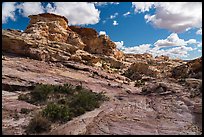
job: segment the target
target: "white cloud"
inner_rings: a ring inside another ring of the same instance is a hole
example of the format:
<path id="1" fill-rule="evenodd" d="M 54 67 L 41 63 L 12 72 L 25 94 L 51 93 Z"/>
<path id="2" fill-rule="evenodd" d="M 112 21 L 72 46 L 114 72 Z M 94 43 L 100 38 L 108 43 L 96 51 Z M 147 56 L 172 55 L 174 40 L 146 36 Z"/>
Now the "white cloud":
<path id="1" fill-rule="evenodd" d="M 192 47 L 180 46 L 182 47 L 177 47 L 167 50 L 168 51 L 164 54 L 168 55 L 172 57 L 187 57 L 189 55 L 188 52 L 194 50 Z"/>
<path id="2" fill-rule="evenodd" d="M 105 31 L 101 31 L 100 30 L 99 35 L 106 35 L 106 32 Z"/>
<path id="3" fill-rule="evenodd" d="M 197 45 L 198 47 L 202 47 L 202 42 L 198 42 Z"/>
<path id="4" fill-rule="evenodd" d="M 144 54 L 142 53 L 150 52 L 148 51 L 152 48 L 150 48 L 151 44 L 144 44 L 137 46 L 130 47 L 126 47 L 124 46 L 124 42 L 122 41 L 120 42 L 115 42 L 116 46 L 119 50 L 121 50 L 125 53 L 140 54 Z"/>
<path id="5" fill-rule="evenodd" d="M 132 7 L 134 7 L 134 11 L 136 12 L 140 12 L 139 13 L 148 11 L 154 6 L 154 2 L 132 2 Z"/>
<path id="6" fill-rule="evenodd" d="M 124 48 L 123 52 L 124 50 L 124 53 L 128 53 L 141 54 L 148 52 L 150 50 L 150 46 L 152 45 L 149 44 L 143 44 L 141 45 L 127 48 Z"/>
<path id="7" fill-rule="evenodd" d="M 69 23 L 69 25 L 81 25 L 94 24 L 98 23 L 100 19 L 99 14 L 100 16 L 100 12 L 97 8 L 96 10 L 94 3 L 82 2 L 54 2 L 54 7 L 53 7 L 50 5 L 46 7 L 46 10 L 49 12 L 57 14 L 64 16 L 68 19 Z"/>
<path id="8" fill-rule="evenodd" d="M 125 15 L 125 17 L 131 14 L 129 11 L 123 14 L 124 17 Z"/>
<path id="9" fill-rule="evenodd" d="M 182 39 L 180 39 L 176 33 L 173 33 L 169 35 L 166 39 L 159 40 L 153 44 L 158 47 L 175 46 L 181 46 L 186 45 L 186 42 Z"/>
<path id="10" fill-rule="evenodd" d="M 153 44 L 157 47 L 164 47 L 179 46 L 185 46 L 189 44 L 198 44 L 198 42 L 194 39 L 190 39 L 186 41 L 184 39 L 180 39 L 178 36 L 178 34 L 174 33 L 170 34 L 166 39 L 159 40 Z"/>
<path id="11" fill-rule="evenodd" d="M 154 2 L 156 3 L 148 4 L 143 4 L 143 6 L 140 6 L 139 4 L 139 9 L 135 7 L 135 11 L 137 11 L 137 10 L 142 12 L 146 11 L 150 11 L 148 10 L 153 7 L 156 8 L 156 11 L 154 15 L 148 15 L 150 14 L 145 15 L 146 22 L 149 22 L 156 27 L 170 30 L 170 31 L 178 33 L 190 30 L 192 28 L 198 28 L 202 27 L 202 3 L 200 2 Z"/>
<path id="12" fill-rule="evenodd" d="M 7 22 L 8 18 L 10 18 L 13 20 L 15 20 L 15 11 L 18 10 L 21 15 L 26 17 L 30 15 L 38 14 L 48 12 L 64 16 L 69 20 L 69 25 L 80 25 L 95 24 L 99 22 L 100 18 L 100 12 L 97 8 L 96 10 L 94 3 L 82 2 L 52 2 L 52 4 L 48 3 L 49 4 L 43 6 L 41 2 L 22 2 L 15 6 L 15 3 L 7 2 L 9 3 L 3 3 L 2 6 L 2 22 L 5 23 Z"/>
<path id="13" fill-rule="evenodd" d="M 202 52 L 203 51 L 199 49 L 198 52 Z"/>
<path id="14" fill-rule="evenodd" d="M 6 24 L 9 18 L 14 21 L 15 21 L 16 17 L 15 19 L 15 15 L 16 5 L 15 7 L 16 2 L 4 2 L 2 5 L 2 21 L 3 25 L 5 22 Z"/>
<path id="15" fill-rule="evenodd" d="M 113 14 L 115 15 L 110 15 L 110 19 L 113 19 L 117 17 L 118 15 L 117 11 L 116 13 Z"/>
<path id="16" fill-rule="evenodd" d="M 165 55 L 170 57 L 173 58 L 179 58 L 188 57 L 189 53 L 187 52 L 195 50 L 200 46 L 202 46 L 202 44 L 201 42 L 197 42 L 195 39 L 191 39 L 187 40 L 180 39 L 176 33 L 172 33 L 172 34 L 167 37 L 167 38 L 163 40 L 159 40 L 156 42 L 151 47 L 151 44 L 144 44 L 136 46 L 130 47 L 125 47 L 123 41 L 119 42 L 115 42 L 117 46 L 117 48 L 125 53 L 139 54 L 148 53 L 152 54 L 154 57 L 157 56 Z M 191 44 L 195 44 L 197 47 L 193 48 L 189 46 Z M 167 47 L 169 48 L 164 48 Z"/>
<path id="17" fill-rule="evenodd" d="M 18 6 L 19 12 L 25 17 L 29 16 L 30 15 L 38 14 L 46 12 L 44 10 L 44 8 L 41 3 L 42 2 L 23 2 L 25 3 L 20 3 Z"/>
<path id="18" fill-rule="evenodd" d="M 188 39 L 190 40 L 186 41 L 186 44 L 197 44 L 197 41 L 194 39 Z"/>
<path id="19" fill-rule="evenodd" d="M 200 30 L 197 30 L 196 34 L 201 35 L 202 35 L 202 28 L 198 29 Z"/>
<path id="20" fill-rule="evenodd" d="M 118 25 L 118 22 L 114 20 L 113 23 L 114 26 Z"/>
<path id="21" fill-rule="evenodd" d="M 121 49 L 121 50 L 124 49 L 124 45 L 123 47 L 124 43 L 125 42 L 121 41 L 119 42 L 113 42 L 116 44 L 116 48 Z"/>
<path id="22" fill-rule="evenodd" d="M 188 47 L 184 46 L 176 47 L 164 50 L 165 49 L 161 49 L 157 47 L 153 47 L 152 49 L 151 44 L 143 44 L 141 45 L 132 47 L 118 46 L 120 48 L 117 48 L 121 50 L 125 53 L 139 54 L 148 53 L 152 54 L 154 57 L 157 56 L 165 55 L 170 57 L 173 58 L 178 58 L 187 57 L 189 55 L 188 52 L 194 50 L 196 50 L 191 47 Z"/>

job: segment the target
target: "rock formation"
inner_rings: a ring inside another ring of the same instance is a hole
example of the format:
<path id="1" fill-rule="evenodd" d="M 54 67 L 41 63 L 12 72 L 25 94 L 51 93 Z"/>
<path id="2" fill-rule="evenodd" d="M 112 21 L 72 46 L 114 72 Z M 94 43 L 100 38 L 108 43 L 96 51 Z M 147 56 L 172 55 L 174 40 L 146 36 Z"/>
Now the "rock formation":
<path id="1" fill-rule="evenodd" d="M 34 15 L 28 16 L 31 18 L 30 23 L 24 32 L 16 30 L 2 30 L 2 128 L 3 134 L 26 134 L 25 130 L 32 118 L 45 107 L 43 103 L 38 105 L 18 99 L 19 95 L 26 94 L 30 92 L 38 83 L 57 85 L 62 85 L 66 83 L 83 86 L 97 93 L 103 92 L 110 99 L 92 111 L 87 112 L 74 118 L 69 121 L 61 123 L 56 122 L 52 123 L 51 130 L 41 134 L 62 134 L 67 135 L 78 134 L 125 134 L 146 134 L 150 135 L 155 134 L 159 135 L 168 134 L 202 134 L 202 57 L 188 62 L 177 59 L 172 59 L 166 56 L 153 57 L 152 55 L 147 53 L 141 54 L 126 54 L 116 48 L 115 44 L 108 36 L 102 35 L 99 36 L 96 30 L 89 28 L 85 28 L 74 26 L 68 26 L 68 21 L 65 17 L 48 13 L 44 14 Z M 57 101 L 52 98 L 55 94 L 49 96 L 49 101 Z M 64 96 L 58 93 L 59 98 L 63 102 Z M 28 114 L 22 113 L 22 109 L 28 111 Z M 85 102 L 87 100 L 85 95 Z"/>
<path id="2" fill-rule="evenodd" d="M 199 58 L 191 61 L 190 61 L 185 64 L 175 67 L 172 71 L 172 77 L 179 78 L 186 78 L 191 77 L 198 78 L 202 78 L 202 57 Z"/>
<path id="3" fill-rule="evenodd" d="M 65 61 L 72 60 L 82 62 L 86 62 L 90 59 L 84 58 L 85 54 L 94 59 L 87 64 L 97 63 L 96 58 L 93 54 L 97 54 L 102 56 L 106 55 L 112 57 L 115 62 L 119 62 L 116 60 L 121 60 L 124 58 L 123 53 L 117 49 L 115 43 L 111 41 L 109 37 L 105 36 L 98 36 L 98 33 L 94 29 L 88 28 L 84 28 L 73 26 L 68 26 L 68 21 L 65 17 L 58 15 L 47 13 L 42 14 L 28 16 L 30 17 L 30 22 L 24 33 L 13 30 L 3 30 L 2 35 L 3 45 L 2 49 L 4 51 L 19 54 L 30 57 L 35 59 L 49 61 Z M 80 51 L 76 52 L 78 50 L 84 50 L 81 59 Z"/>
<path id="4" fill-rule="evenodd" d="M 97 31 L 91 28 L 84 28 L 76 26 L 70 26 L 70 29 L 74 31 L 75 32 L 80 35 L 80 37 L 82 40 L 86 45 L 84 49 L 86 51 L 92 54 L 98 54 L 110 56 L 114 56 L 115 58 L 120 60 L 121 59 L 123 58 L 123 53 L 120 51 L 116 49 L 116 45 L 115 43 L 111 41 L 109 37 L 105 35 L 100 35 L 99 37 Z"/>
<path id="5" fill-rule="evenodd" d="M 74 33 L 68 26 L 68 21 L 65 17 L 53 14 L 47 13 L 46 14 L 30 15 L 30 22 L 28 26 L 24 32 L 28 34 L 33 38 L 44 41 L 44 42 L 51 41 L 61 42 L 71 44 L 80 48 L 81 49 L 83 49 L 85 45 L 81 40 L 78 35 L 79 34 Z"/>

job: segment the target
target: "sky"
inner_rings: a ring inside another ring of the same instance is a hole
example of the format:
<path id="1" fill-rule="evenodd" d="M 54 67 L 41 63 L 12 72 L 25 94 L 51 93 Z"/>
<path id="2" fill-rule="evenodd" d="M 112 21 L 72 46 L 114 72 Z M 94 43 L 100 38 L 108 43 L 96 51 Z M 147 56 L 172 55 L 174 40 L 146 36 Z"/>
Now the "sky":
<path id="1" fill-rule="evenodd" d="M 194 59 L 202 56 L 202 2 L 2 2 L 2 29 L 12 29 L 25 30 L 27 25 L 29 24 L 29 15 L 44 13 L 52 13 L 64 16 L 68 19 L 70 25 L 78 25 L 78 26 L 94 28 L 100 35 L 104 34 L 110 37 L 116 44 L 118 49 L 119 49 L 125 53 L 132 53 L 136 54 L 149 53 L 155 56 L 165 55 L 174 58 L 178 58 L 186 60 Z"/>

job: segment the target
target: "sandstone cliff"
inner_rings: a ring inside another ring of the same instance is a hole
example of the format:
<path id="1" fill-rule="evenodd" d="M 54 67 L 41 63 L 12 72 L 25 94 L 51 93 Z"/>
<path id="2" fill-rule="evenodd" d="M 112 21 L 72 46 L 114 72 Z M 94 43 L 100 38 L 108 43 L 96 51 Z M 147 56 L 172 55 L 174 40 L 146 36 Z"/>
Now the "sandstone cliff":
<path id="1" fill-rule="evenodd" d="M 65 17 L 53 14 L 45 13 L 47 14 L 31 15 L 30 23 L 24 32 L 13 30 L 2 30 L 2 106 L 2 128 L 3 134 L 25 134 L 31 118 L 35 117 L 37 113 L 42 111 L 46 106 L 45 104 L 37 104 L 25 100 L 25 94 L 30 93 L 35 86 L 40 83 L 56 85 L 57 89 L 64 91 L 59 85 L 70 83 L 77 86 L 76 90 L 85 87 L 96 93 L 103 93 L 110 99 L 97 108 L 93 110 L 62 123 L 58 121 L 51 123 L 51 129 L 38 133 L 41 134 L 69 135 L 90 134 L 97 134 L 101 135 L 108 134 L 112 135 L 119 134 L 146 134 L 150 135 L 155 134 L 159 135 L 170 134 L 202 134 L 202 58 L 191 61 L 187 63 L 181 60 L 175 59 L 171 59 L 166 56 L 153 57 L 151 54 L 125 54 L 117 49 L 113 41 L 108 37 L 104 35 L 99 36 L 96 30 L 89 28 L 85 28 L 74 26 L 68 26 L 68 21 Z M 56 92 L 56 94 L 50 94 L 47 101 L 63 103 L 69 102 L 70 97 Z M 86 98 L 89 96 L 81 96 L 78 101 L 92 102 L 92 99 Z M 35 95 L 44 96 L 49 88 L 44 88 L 45 92 L 39 92 Z M 61 115 L 58 110 L 63 110 L 53 108 L 52 113 Z M 63 114 L 63 116 L 72 115 L 71 110 Z M 67 86 L 69 95 L 72 90 Z M 34 127 L 40 128 L 34 122 Z M 79 111 L 84 110 L 80 106 Z M 88 103 L 78 103 L 83 105 Z M 76 110 L 72 108 L 72 112 Z"/>

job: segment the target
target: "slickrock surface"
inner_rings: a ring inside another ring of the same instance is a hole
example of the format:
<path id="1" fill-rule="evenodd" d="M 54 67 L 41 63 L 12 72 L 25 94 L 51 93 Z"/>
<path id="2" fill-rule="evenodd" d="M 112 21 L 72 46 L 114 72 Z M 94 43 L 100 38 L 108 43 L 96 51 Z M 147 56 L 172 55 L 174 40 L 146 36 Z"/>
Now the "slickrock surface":
<path id="1" fill-rule="evenodd" d="M 28 124 L 30 120 L 42 107 L 34 105 L 18 100 L 18 94 L 27 93 L 38 83 L 51 84 L 59 84 L 70 83 L 74 85 L 81 83 L 85 87 L 93 91 L 98 93 L 103 91 L 111 100 L 105 101 L 100 107 L 75 118 L 65 123 L 61 124 L 53 123 L 50 131 L 42 134 L 63 135 L 97 134 L 98 135 L 141 135 L 145 134 L 152 135 L 171 135 L 202 134 L 202 58 L 187 62 L 177 59 L 171 59 L 165 56 L 154 57 L 150 54 L 125 54 L 118 50 L 113 42 L 106 35 L 98 36 L 97 32 L 93 29 L 67 25 L 68 21 L 65 17 L 52 14 L 41 14 L 30 16 L 31 20 L 27 28 L 23 33 L 15 30 L 2 30 L 2 48 L 3 52 L 2 59 L 2 124 L 3 134 L 16 134 L 20 135 L 25 134 L 25 128 Z M 32 111 L 28 114 L 23 114 L 20 112 L 23 107 Z"/>

